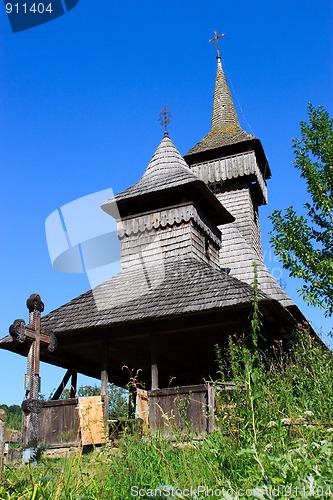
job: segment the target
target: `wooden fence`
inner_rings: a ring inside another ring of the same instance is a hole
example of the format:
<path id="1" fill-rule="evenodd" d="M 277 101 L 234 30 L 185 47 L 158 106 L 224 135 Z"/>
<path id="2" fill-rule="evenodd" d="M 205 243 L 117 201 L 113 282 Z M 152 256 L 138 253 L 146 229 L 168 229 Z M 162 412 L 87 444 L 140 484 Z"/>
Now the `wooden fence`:
<path id="1" fill-rule="evenodd" d="M 138 390 L 138 415 L 153 432 L 161 432 L 167 436 L 172 436 L 175 431 L 189 435 L 198 436 L 214 431 L 214 389 L 210 383 L 205 384 L 153 390 L 148 391 Z M 103 444 L 109 439 L 104 425 L 103 414 L 104 402 L 101 396 L 94 397 L 54 400 L 42 402 L 41 410 L 38 416 L 38 445 L 44 445 L 51 448 L 63 448 L 81 445 Z M 27 434 L 25 424 L 27 419 L 23 418 L 23 447 L 27 447 L 26 438 Z"/>
<path id="2" fill-rule="evenodd" d="M 213 387 L 209 384 L 202 384 L 200 385 L 186 386 L 175 388 L 162 389 L 138 392 L 138 416 L 143 419 L 153 432 L 159 431 L 166 435 L 172 435 L 175 431 L 188 434 L 199 435 L 205 434 L 214 430 L 214 394 Z"/>
<path id="3" fill-rule="evenodd" d="M 103 404 L 101 396 L 95 396 L 84 398 L 75 398 L 60 400 L 52 400 L 42 402 L 40 413 L 38 415 L 38 432 L 37 439 L 38 445 L 44 445 L 51 448 L 73 447 L 71 446 L 98 444 L 105 442 L 103 415 Z M 23 446 L 27 447 L 27 419 L 23 418 Z"/>
<path id="4" fill-rule="evenodd" d="M 4 463 L 5 441 L 5 432 L 6 418 L 6 414 L 4 410 L 0 409 L 0 480 L 2 480 L 3 469 Z"/>

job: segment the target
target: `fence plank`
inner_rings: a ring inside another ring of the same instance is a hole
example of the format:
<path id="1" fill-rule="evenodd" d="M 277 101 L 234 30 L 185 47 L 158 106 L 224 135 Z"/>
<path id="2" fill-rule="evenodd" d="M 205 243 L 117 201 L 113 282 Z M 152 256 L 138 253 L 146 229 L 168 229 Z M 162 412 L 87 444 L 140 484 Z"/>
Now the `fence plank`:
<path id="1" fill-rule="evenodd" d="M 6 414 L 4 410 L 0 409 L 0 480 L 2 480 L 4 462 L 5 442 L 5 430 L 6 418 Z"/>

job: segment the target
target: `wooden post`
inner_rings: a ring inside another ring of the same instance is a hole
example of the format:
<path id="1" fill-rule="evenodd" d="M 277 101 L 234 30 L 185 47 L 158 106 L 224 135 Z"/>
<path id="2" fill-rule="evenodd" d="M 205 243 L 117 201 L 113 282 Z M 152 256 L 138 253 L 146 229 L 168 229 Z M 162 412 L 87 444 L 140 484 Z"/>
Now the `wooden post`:
<path id="1" fill-rule="evenodd" d="M 29 313 L 30 323 L 34 330 L 34 339 L 31 345 L 28 358 L 28 366 L 29 388 L 26 395 L 26 403 L 32 402 L 34 407 L 29 407 L 28 412 L 26 407 L 23 408 L 23 412 L 26 416 L 27 422 L 26 431 L 27 429 L 26 443 L 30 450 L 27 454 L 31 459 L 34 455 L 38 445 L 39 425 L 39 420 L 38 415 L 40 411 L 38 398 L 39 394 L 40 376 L 39 377 L 40 369 L 40 311 L 35 308 Z"/>
<path id="2" fill-rule="evenodd" d="M 72 373 L 71 380 L 70 394 L 70 398 L 74 398 L 76 397 L 77 387 L 77 373 L 76 371 Z"/>
<path id="3" fill-rule="evenodd" d="M 129 402 L 128 409 L 128 418 L 131 419 L 135 419 L 136 413 L 136 397 L 137 395 L 136 390 L 134 387 L 130 387 L 129 392 L 129 397 L 128 404 Z"/>
<path id="4" fill-rule="evenodd" d="M 5 442 L 5 430 L 6 418 L 6 414 L 4 410 L 0 409 L 0 480 L 2 480 L 2 478 L 4 463 Z"/>
<path id="5" fill-rule="evenodd" d="M 102 340 L 101 373 L 101 394 L 103 398 L 103 416 L 106 428 L 108 428 L 108 421 L 109 417 L 108 412 L 109 407 L 108 386 L 108 353 L 109 345 L 107 340 Z"/>
<path id="6" fill-rule="evenodd" d="M 158 389 L 158 372 L 157 359 L 158 355 L 157 348 L 157 341 L 156 336 L 154 333 L 151 337 L 151 390 L 155 390 Z"/>
<path id="7" fill-rule="evenodd" d="M 213 386 L 209 383 L 207 385 L 207 396 L 208 416 L 207 414 L 208 420 L 207 431 L 209 433 L 214 431 L 215 408 L 215 399 L 214 390 Z"/>

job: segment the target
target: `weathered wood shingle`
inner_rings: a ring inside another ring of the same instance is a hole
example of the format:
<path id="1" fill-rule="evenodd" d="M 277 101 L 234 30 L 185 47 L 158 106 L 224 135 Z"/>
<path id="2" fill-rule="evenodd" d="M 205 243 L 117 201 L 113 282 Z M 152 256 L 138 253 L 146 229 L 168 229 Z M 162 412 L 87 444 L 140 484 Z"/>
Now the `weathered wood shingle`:
<path id="1" fill-rule="evenodd" d="M 162 262 L 149 268 L 127 270 L 118 274 L 97 287 L 76 298 L 52 312 L 42 318 L 42 328 L 46 331 L 51 331 L 58 334 L 100 326 L 108 326 L 119 323 L 126 323 L 143 319 L 160 319 L 172 315 L 181 315 L 186 313 L 207 310 L 222 309 L 249 304 L 253 301 L 253 288 L 249 285 L 194 259 L 175 260 L 174 262 Z M 267 296 L 261 292 L 258 299 L 268 301 Z"/>
<path id="2" fill-rule="evenodd" d="M 224 72 L 222 67 L 220 59 L 218 62 L 216 76 L 214 93 L 212 119 L 210 132 L 189 151 L 186 156 L 192 155 L 206 151 L 231 145 L 245 141 L 252 141 L 256 137 L 244 131 L 240 126 L 238 119 Z"/>
<path id="3" fill-rule="evenodd" d="M 109 214 L 117 218 L 129 215 L 135 215 L 151 209 L 163 208 L 190 200 L 195 202 L 212 220 L 218 224 L 230 222 L 234 219 L 221 204 L 207 187 L 204 182 L 195 175 L 188 166 L 169 137 L 165 135 L 159 145 L 140 180 L 132 186 L 103 203 L 102 209 Z"/>

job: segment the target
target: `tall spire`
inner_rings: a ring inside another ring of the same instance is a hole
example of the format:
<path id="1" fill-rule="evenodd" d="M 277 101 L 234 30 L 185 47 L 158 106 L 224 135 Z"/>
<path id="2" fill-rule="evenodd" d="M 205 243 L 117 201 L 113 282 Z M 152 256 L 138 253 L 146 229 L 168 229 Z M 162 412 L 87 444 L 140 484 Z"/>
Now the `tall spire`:
<path id="1" fill-rule="evenodd" d="M 218 148 L 229 146 L 256 139 L 254 136 L 248 133 L 241 128 L 229 88 L 222 66 L 221 57 L 218 41 L 225 34 L 220 34 L 215 30 L 215 36 L 209 42 L 215 41 L 216 46 L 217 60 L 217 67 L 215 83 L 211 127 L 210 132 L 189 151 L 185 157 L 187 162 L 189 156 Z"/>
<path id="2" fill-rule="evenodd" d="M 215 29 L 213 38 L 208 41 L 211 42 L 215 41 L 216 47 L 217 68 L 214 93 L 213 108 L 211 127 L 211 131 L 218 130 L 225 130 L 230 131 L 240 129 L 240 126 L 236 112 L 229 89 L 224 72 L 222 68 L 221 57 L 218 40 L 226 34 L 219 34 Z"/>
<path id="3" fill-rule="evenodd" d="M 224 72 L 222 68 L 221 59 L 218 59 L 215 84 L 212 115 L 211 130 L 221 130 L 230 131 L 240 129 L 240 125 L 234 105 L 226 79 Z"/>

